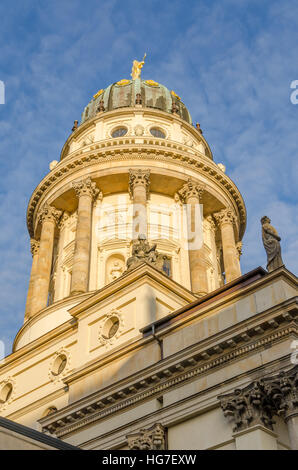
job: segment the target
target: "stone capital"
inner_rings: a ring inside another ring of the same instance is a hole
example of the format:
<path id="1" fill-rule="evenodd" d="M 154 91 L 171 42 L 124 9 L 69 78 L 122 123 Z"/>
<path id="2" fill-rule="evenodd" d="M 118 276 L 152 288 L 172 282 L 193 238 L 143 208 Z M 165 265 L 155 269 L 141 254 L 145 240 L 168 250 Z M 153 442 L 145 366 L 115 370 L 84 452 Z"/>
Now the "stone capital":
<path id="1" fill-rule="evenodd" d="M 140 429 L 140 431 L 129 435 L 127 435 L 128 447 L 132 450 L 165 450 L 166 446 L 165 432 L 165 428 L 161 424 L 157 423 L 148 429 Z"/>
<path id="2" fill-rule="evenodd" d="M 89 177 L 81 180 L 73 183 L 72 186 L 76 194 L 77 198 L 79 198 L 82 196 L 88 196 L 94 200 L 98 195 L 100 191 L 97 187 L 95 182 L 92 182 L 91 178 Z"/>
<path id="3" fill-rule="evenodd" d="M 142 186 L 144 187 L 146 191 L 146 196 L 148 200 L 149 196 L 150 176 L 150 170 L 148 169 L 142 170 L 144 169 L 129 169 L 129 193 L 132 200 L 133 198 L 134 190 L 136 186 Z"/>
<path id="4" fill-rule="evenodd" d="M 232 393 L 219 396 L 220 403 L 225 417 L 231 417 L 234 424 L 233 432 L 236 432 L 257 425 L 261 425 L 272 430 L 274 422 L 272 418 L 275 411 L 274 405 L 268 396 L 264 387 L 260 382 L 256 381 L 241 389 L 237 389 Z"/>
<path id="5" fill-rule="evenodd" d="M 177 192 L 180 198 L 183 203 L 187 203 L 188 199 L 192 197 L 193 197 L 197 198 L 200 203 L 206 186 L 198 183 L 195 183 L 190 177 L 187 181 L 178 192 Z"/>
<path id="6" fill-rule="evenodd" d="M 225 208 L 218 212 L 213 214 L 213 216 L 216 222 L 219 226 L 221 226 L 225 224 L 229 224 L 233 225 L 236 221 L 236 217 L 234 212 L 232 208 Z"/>
<path id="7" fill-rule="evenodd" d="M 33 258 L 36 254 L 37 254 L 39 250 L 40 242 L 38 240 L 32 239 L 30 241 L 31 253 Z"/>
<path id="8" fill-rule="evenodd" d="M 277 414 L 287 420 L 294 416 L 298 416 L 298 364 L 294 367 L 287 371 L 281 371 L 278 376 L 270 377 L 266 377 L 262 382 L 263 386 L 271 400 L 274 404 Z"/>
<path id="9" fill-rule="evenodd" d="M 43 224 L 45 221 L 49 221 L 53 222 L 57 225 L 58 225 L 60 218 L 62 214 L 62 211 L 57 209 L 54 207 L 47 204 L 45 204 L 41 210 L 39 216 L 39 221 Z"/>

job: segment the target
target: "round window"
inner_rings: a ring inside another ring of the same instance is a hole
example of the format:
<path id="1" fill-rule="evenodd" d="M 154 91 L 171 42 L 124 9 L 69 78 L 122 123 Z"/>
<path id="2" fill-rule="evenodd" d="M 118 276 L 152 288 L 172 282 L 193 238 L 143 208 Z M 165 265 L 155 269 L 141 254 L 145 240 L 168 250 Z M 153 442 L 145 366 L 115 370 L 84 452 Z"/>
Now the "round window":
<path id="1" fill-rule="evenodd" d="M 115 316 L 109 318 L 104 325 L 102 332 L 102 334 L 103 338 L 107 339 L 111 339 L 117 332 L 119 328 L 119 318 Z"/>
<path id="2" fill-rule="evenodd" d="M 151 128 L 150 131 L 151 135 L 153 135 L 155 137 L 160 138 L 164 138 L 166 137 L 164 132 L 158 128 Z"/>
<path id="3" fill-rule="evenodd" d="M 58 356 L 54 362 L 52 370 L 52 374 L 55 376 L 57 376 L 61 374 L 65 368 L 67 363 L 67 359 L 66 355 L 62 354 Z"/>
<path id="4" fill-rule="evenodd" d="M 0 394 L 0 403 L 4 403 L 8 401 L 12 393 L 13 389 L 13 387 L 11 383 L 8 383 L 2 387 Z"/>
<path id="5" fill-rule="evenodd" d="M 49 408 L 48 408 L 44 414 L 44 418 L 46 416 L 48 416 L 56 412 L 57 410 L 57 408 L 53 406 Z"/>
<path id="6" fill-rule="evenodd" d="M 118 127 L 120 128 L 115 129 L 111 134 L 113 138 L 120 137 L 121 137 L 127 134 L 127 128 L 123 127 Z"/>

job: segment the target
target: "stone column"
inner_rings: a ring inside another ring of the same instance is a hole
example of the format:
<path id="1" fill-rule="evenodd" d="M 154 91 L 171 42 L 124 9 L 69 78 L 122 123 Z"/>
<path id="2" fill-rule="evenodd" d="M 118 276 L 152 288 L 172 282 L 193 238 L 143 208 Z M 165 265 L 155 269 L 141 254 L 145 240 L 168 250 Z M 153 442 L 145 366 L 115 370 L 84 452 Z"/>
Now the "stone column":
<path id="1" fill-rule="evenodd" d="M 225 272 L 225 277 L 227 283 L 241 276 L 241 272 L 240 268 L 239 257 L 236 246 L 233 226 L 236 220 L 235 214 L 232 209 L 226 208 L 217 213 L 213 214 L 215 219 L 220 227 L 221 233 L 223 253 L 224 264 Z"/>
<path id="2" fill-rule="evenodd" d="M 189 179 L 178 192 L 179 195 L 182 202 L 187 204 L 186 211 L 187 209 L 188 241 L 189 260 L 191 281 L 191 290 L 195 293 L 201 296 L 207 294 L 208 289 L 205 254 L 204 251 L 203 228 L 203 221 L 200 206 L 204 190 L 204 186 L 195 183 L 190 179 Z"/>
<path id="3" fill-rule="evenodd" d="M 207 224 L 208 224 L 210 239 L 212 255 L 213 266 L 214 274 L 214 282 L 215 286 L 214 288 L 216 289 L 220 287 L 220 273 L 218 267 L 217 253 L 216 238 L 215 239 L 216 232 L 216 225 L 214 219 L 211 215 L 210 215 L 205 218 Z"/>
<path id="4" fill-rule="evenodd" d="M 59 227 L 59 238 L 58 253 L 57 270 L 57 274 L 55 282 L 55 291 L 54 300 L 55 302 L 63 298 L 63 275 L 64 275 L 62 263 L 63 259 L 63 250 L 65 242 L 65 232 L 66 228 L 70 215 L 67 211 L 64 211 L 63 215 L 60 220 L 58 227 Z"/>
<path id="5" fill-rule="evenodd" d="M 31 317 L 31 313 L 33 296 L 34 289 L 37 277 L 38 269 L 38 260 L 39 244 L 40 246 L 39 241 L 35 240 L 36 239 L 32 239 L 30 240 L 32 259 L 32 265 L 30 278 L 28 291 L 25 312 L 25 321 L 26 321 Z"/>
<path id="6" fill-rule="evenodd" d="M 133 226 L 132 239 L 134 240 L 138 238 L 138 235 L 145 235 L 147 239 L 147 201 L 149 197 L 150 173 L 150 169 L 129 169 L 129 193 L 131 198 L 133 202 Z"/>
<path id="7" fill-rule="evenodd" d="M 78 201 L 78 207 L 77 211 L 78 215 L 76 234 L 74 257 L 73 264 L 71 286 L 71 295 L 81 293 L 87 292 L 88 288 L 89 269 L 90 257 L 91 226 L 92 214 L 92 204 L 99 191 L 96 187 L 96 183 L 92 182 L 90 177 L 87 178 L 73 184 L 73 185 Z"/>
<path id="8" fill-rule="evenodd" d="M 47 306 L 48 302 L 49 287 L 51 271 L 54 239 L 55 228 L 59 221 L 62 212 L 51 206 L 45 204 L 40 214 L 40 220 L 42 224 L 40 242 L 37 266 L 37 273 L 36 280 L 34 284 L 33 297 L 31 305 L 31 316 Z"/>

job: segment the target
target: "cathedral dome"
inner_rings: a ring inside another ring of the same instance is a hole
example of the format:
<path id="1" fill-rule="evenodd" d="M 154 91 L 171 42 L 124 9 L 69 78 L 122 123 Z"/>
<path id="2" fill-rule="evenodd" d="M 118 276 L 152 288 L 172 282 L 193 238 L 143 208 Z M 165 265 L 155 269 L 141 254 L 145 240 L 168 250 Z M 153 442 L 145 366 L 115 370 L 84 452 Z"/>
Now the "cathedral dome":
<path id="1" fill-rule="evenodd" d="M 137 105 L 148 108 L 155 108 L 170 113 L 174 112 L 191 125 L 192 123 L 191 115 L 188 110 L 177 94 L 163 85 L 152 80 L 144 80 L 140 78 L 132 80 L 124 79 L 110 85 L 106 89 L 102 89 L 97 92 L 89 103 L 85 108 L 82 114 L 81 124 L 94 117 L 98 112 L 109 111 L 119 108 L 128 107 L 133 107 Z"/>

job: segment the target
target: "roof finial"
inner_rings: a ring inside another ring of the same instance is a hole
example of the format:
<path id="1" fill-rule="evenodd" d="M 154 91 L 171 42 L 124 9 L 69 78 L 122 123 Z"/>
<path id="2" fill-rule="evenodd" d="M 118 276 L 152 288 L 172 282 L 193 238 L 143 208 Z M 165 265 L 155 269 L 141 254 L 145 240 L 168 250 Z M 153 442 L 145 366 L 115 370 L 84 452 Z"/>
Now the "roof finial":
<path id="1" fill-rule="evenodd" d="M 141 72 L 141 70 L 145 62 L 146 54 L 147 53 L 145 53 L 142 61 L 140 61 L 134 60 L 133 62 L 132 73 L 131 71 L 132 80 L 134 80 L 138 78 L 140 78 Z"/>

